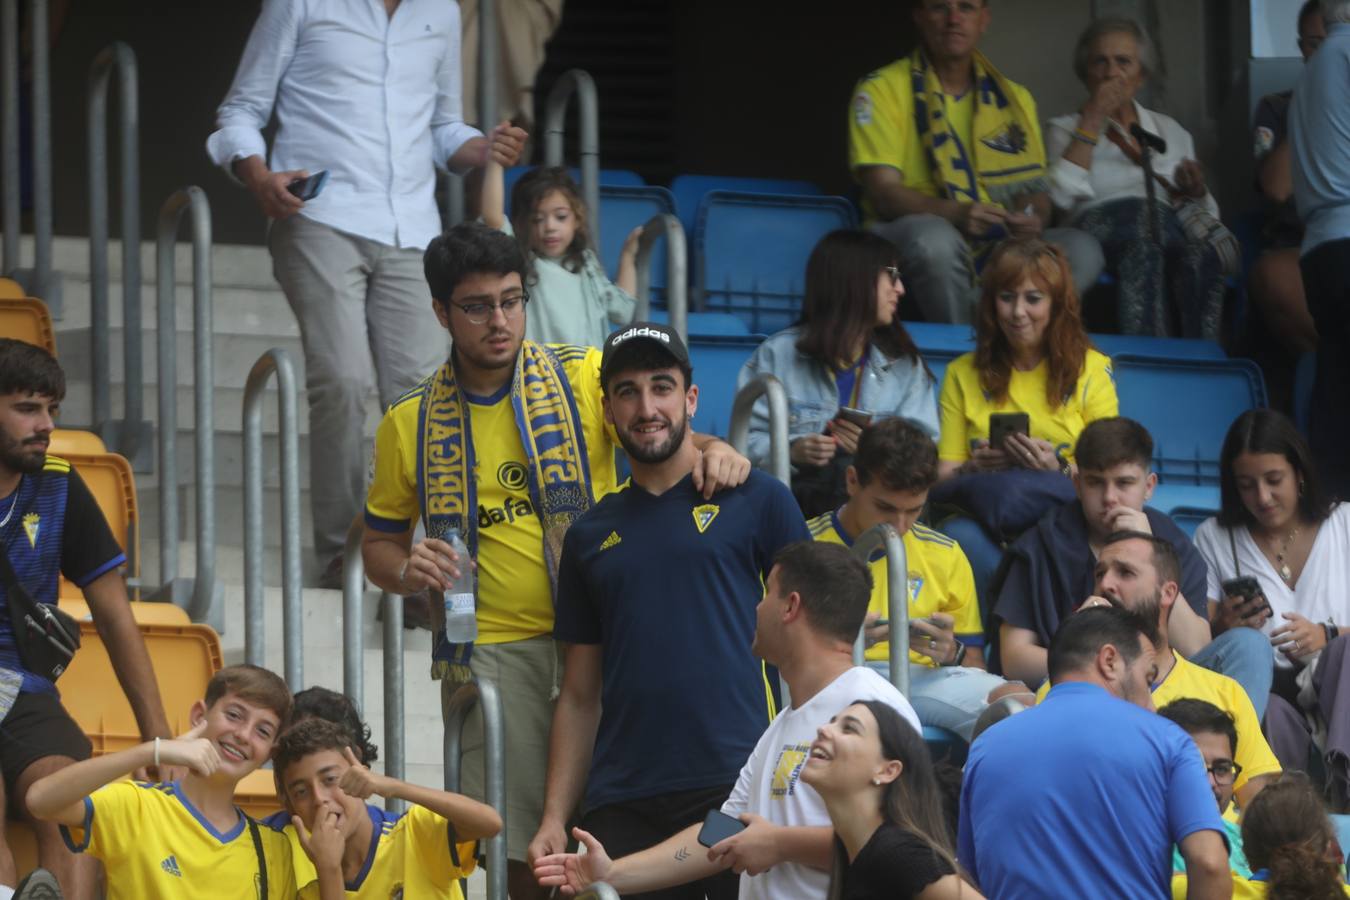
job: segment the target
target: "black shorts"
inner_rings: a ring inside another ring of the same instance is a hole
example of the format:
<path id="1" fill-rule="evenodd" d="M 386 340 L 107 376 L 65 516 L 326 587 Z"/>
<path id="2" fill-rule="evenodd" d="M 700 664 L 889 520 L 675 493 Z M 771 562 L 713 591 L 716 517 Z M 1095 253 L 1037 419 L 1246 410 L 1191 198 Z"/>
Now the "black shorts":
<path id="1" fill-rule="evenodd" d="M 581 827 L 599 840 L 613 860 L 649 848 L 693 824 L 702 822 L 709 810 L 721 808 L 732 790 L 729 786 L 672 793 L 599 807 L 582 816 Z M 625 894 L 626 900 L 704 900 L 735 900 L 739 891 L 739 876 L 728 870 L 711 877 L 677 887 L 637 894 Z M 695 844 L 686 849 L 691 853 L 707 853 L 700 845 Z"/>
<path id="2" fill-rule="evenodd" d="M 58 697 L 53 693 L 23 692 L 17 696 L 11 709 L 0 723 L 0 772 L 3 776 L 8 798 L 14 798 L 17 779 L 27 767 L 41 758 L 54 756 L 67 757 L 77 761 L 90 758 L 92 747 L 90 741 L 61 705 Z"/>

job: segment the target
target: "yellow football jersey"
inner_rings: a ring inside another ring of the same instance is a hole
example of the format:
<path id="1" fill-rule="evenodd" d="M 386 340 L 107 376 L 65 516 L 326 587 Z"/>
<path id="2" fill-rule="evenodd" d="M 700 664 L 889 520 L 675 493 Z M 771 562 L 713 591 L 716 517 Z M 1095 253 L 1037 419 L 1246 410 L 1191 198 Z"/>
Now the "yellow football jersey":
<path id="1" fill-rule="evenodd" d="M 458 880 L 468 876 L 475 869 L 476 841 L 456 842 L 448 819 L 415 804 L 404 814 L 389 813 L 373 805 L 366 805 L 373 825 L 372 842 L 365 867 L 346 887 L 346 897 L 374 900 L 413 900 L 417 898 L 443 898 L 463 900 Z M 318 900 L 320 895 L 315 868 L 299 844 L 293 826 L 287 825 L 285 831 L 291 845 L 300 897 L 304 900 Z"/>
<path id="2" fill-rule="evenodd" d="M 1090 348 L 1074 391 L 1053 409 L 1046 398 L 1048 367 L 1044 361 L 1031 371 L 1013 371 L 1006 400 L 997 404 L 983 391 L 972 353 L 961 355 L 947 367 L 940 395 L 941 434 L 939 441 L 939 457 L 945 461 L 961 462 L 969 459 L 972 440 L 988 440 L 990 413 L 1025 412 L 1029 414 L 1031 436 L 1048 441 L 1066 458 L 1071 460 L 1079 434 L 1089 422 L 1118 415 L 1118 401 L 1109 358 Z"/>
<path id="3" fill-rule="evenodd" d="M 60 829 L 69 847 L 76 852 L 84 851 L 102 861 L 106 869 L 107 900 L 138 900 L 191 897 L 197 900 L 254 900 L 262 899 L 259 854 L 246 816 L 240 811 L 237 824 L 225 834 L 214 829 L 190 802 L 177 783 L 156 784 L 125 781 L 107 785 L 86 798 L 84 825 Z M 289 898 L 297 894 L 291 851 L 285 838 L 261 824 L 256 829 L 266 866 L 269 898 Z"/>
<path id="4" fill-rule="evenodd" d="M 972 571 L 967 558 L 957 542 L 948 536 L 916 523 L 903 536 L 909 573 L 909 615 L 913 618 L 926 617 L 935 612 L 943 612 L 955 618 L 954 630 L 959 641 L 974 647 L 983 647 L 984 637 Z M 868 611 L 876 613 L 883 618 L 889 617 L 887 560 L 882 556 L 870 563 L 874 584 Z M 852 542 L 846 535 L 836 513 L 826 513 L 809 521 L 808 526 L 815 540 L 851 546 Z M 881 642 L 866 650 L 866 660 L 885 661 L 889 659 L 889 643 Z M 928 657 L 910 650 L 909 657 L 912 663 L 934 667 L 939 665 Z"/>
<path id="5" fill-rule="evenodd" d="M 479 645 L 526 639 L 553 631 L 554 614 L 551 585 L 543 554 L 543 531 L 529 489 L 525 455 L 508 389 L 493 398 L 466 398 L 473 440 L 477 499 L 477 612 Z M 422 514 L 418 485 L 418 422 L 423 391 L 419 386 L 392 404 L 377 430 L 373 480 L 367 497 L 366 518 L 371 527 L 402 532 Z M 595 500 L 615 489 L 615 454 L 618 439 L 604 421 L 599 376 L 600 350 L 552 344 L 572 388 L 587 450 Z"/>

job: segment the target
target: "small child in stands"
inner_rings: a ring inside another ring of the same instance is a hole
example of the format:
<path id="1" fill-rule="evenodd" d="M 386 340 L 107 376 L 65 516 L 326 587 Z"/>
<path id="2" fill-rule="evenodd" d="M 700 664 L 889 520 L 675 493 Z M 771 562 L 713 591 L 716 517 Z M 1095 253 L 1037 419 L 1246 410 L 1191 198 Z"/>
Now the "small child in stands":
<path id="1" fill-rule="evenodd" d="M 509 220 L 504 211 L 504 168 L 493 158 L 485 167 L 481 203 L 483 222 L 516 237 L 528 262 L 525 288 L 530 297 L 525 336 L 535 342 L 599 346 L 612 330 L 631 321 L 635 312 L 636 258 L 642 227 L 634 229 L 624 241 L 615 283 L 609 280 L 592 246 L 587 211 L 577 186 L 564 168 L 537 168 L 523 175 L 513 186 Z"/>
<path id="2" fill-rule="evenodd" d="M 100 858 L 107 870 L 107 900 L 171 896 L 241 900 L 294 897 L 297 890 L 290 847 L 284 837 L 254 822 L 233 804 L 237 782 L 267 762 L 291 711 L 292 696 L 280 676 L 256 666 L 242 665 L 223 668 L 210 680 L 204 698 L 194 703 L 189 716 L 193 727 L 181 738 L 147 742 L 132 748 L 75 763 L 37 781 L 27 793 L 27 806 L 37 818 L 60 823 L 70 849 Z M 189 773 L 179 781 L 159 784 L 120 780 L 136 770 L 163 764 L 188 767 Z M 315 843 L 333 847 L 336 822 L 322 825 Z M 342 897 L 341 882 L 331 883 L 317 896 L 330 900 Z"/>
<path id="3" fill-rule="evenodd" d="M 474 869 L 478 839 L 493 836 L 501 829 L 501 818 L 493 808 L 454 793 L 416 786 L 371 771 L 357 759 L 351 733 L 342 725 L 313 717 L 290 728 L 279 740 L 274 766 L 278 793 L 292 814 L 290 831 L 307 855 L 293 854 L 300 899 L 329 898 L 322 892 L 332 878 L 341 878 L 348 898 L 439 897 L 463 900 L 458 881 Z M 343 838 L 343 847 L 338 854 L 311 852 L 309 832 L 317 828 L 335 829 Z M 375 794 L 407 801 L 411 806 L 406 814 L 392 814 L 362 801 Z"/>

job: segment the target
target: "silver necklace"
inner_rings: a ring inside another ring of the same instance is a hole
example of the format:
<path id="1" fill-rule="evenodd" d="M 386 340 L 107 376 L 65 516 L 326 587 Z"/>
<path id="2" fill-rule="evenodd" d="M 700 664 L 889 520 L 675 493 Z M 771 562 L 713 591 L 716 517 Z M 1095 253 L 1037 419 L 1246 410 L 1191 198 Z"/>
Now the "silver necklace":
<path id="1" fill-rule="evenodd" d="M 16 486 L 13 499 L 10 507 L 3 520 L 0 520 L 0 530 L 7 526 L 17 505 L 17 501 L 19 498 L 19 486 Z"/>

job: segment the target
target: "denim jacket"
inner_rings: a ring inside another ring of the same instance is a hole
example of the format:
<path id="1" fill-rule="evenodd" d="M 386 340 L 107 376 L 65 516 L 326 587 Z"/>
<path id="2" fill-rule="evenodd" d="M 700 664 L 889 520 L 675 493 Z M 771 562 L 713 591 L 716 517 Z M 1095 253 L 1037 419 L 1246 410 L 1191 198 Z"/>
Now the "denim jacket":
<path id="1" fill-rule="evenodd" d="M 788 430 L 790 441 L 809 434 L 822 433 L 840 406 L 834 373 L 829 367 L 800 352 L 796 346 L 802 330 L 794 326 L 769 337 L 756 350 L 742 368 L 738 378 L 738 390 L 760 373 L 774 374 L 783 384 L 788 398 L 789 416 Z M 921 363 L 905 358 L 890 359 L 876 346 L 870 346 L 858 397 L 858 407 L 878 418 L 901 417 L 911 419 L 936 440 L 939 428 L 933 378 Z M 747 456 L 755 466 L 763 466 L 769 458 L 770 442 L 767 399 L 762 397 L 755 403 L 751 419 Z"/>

